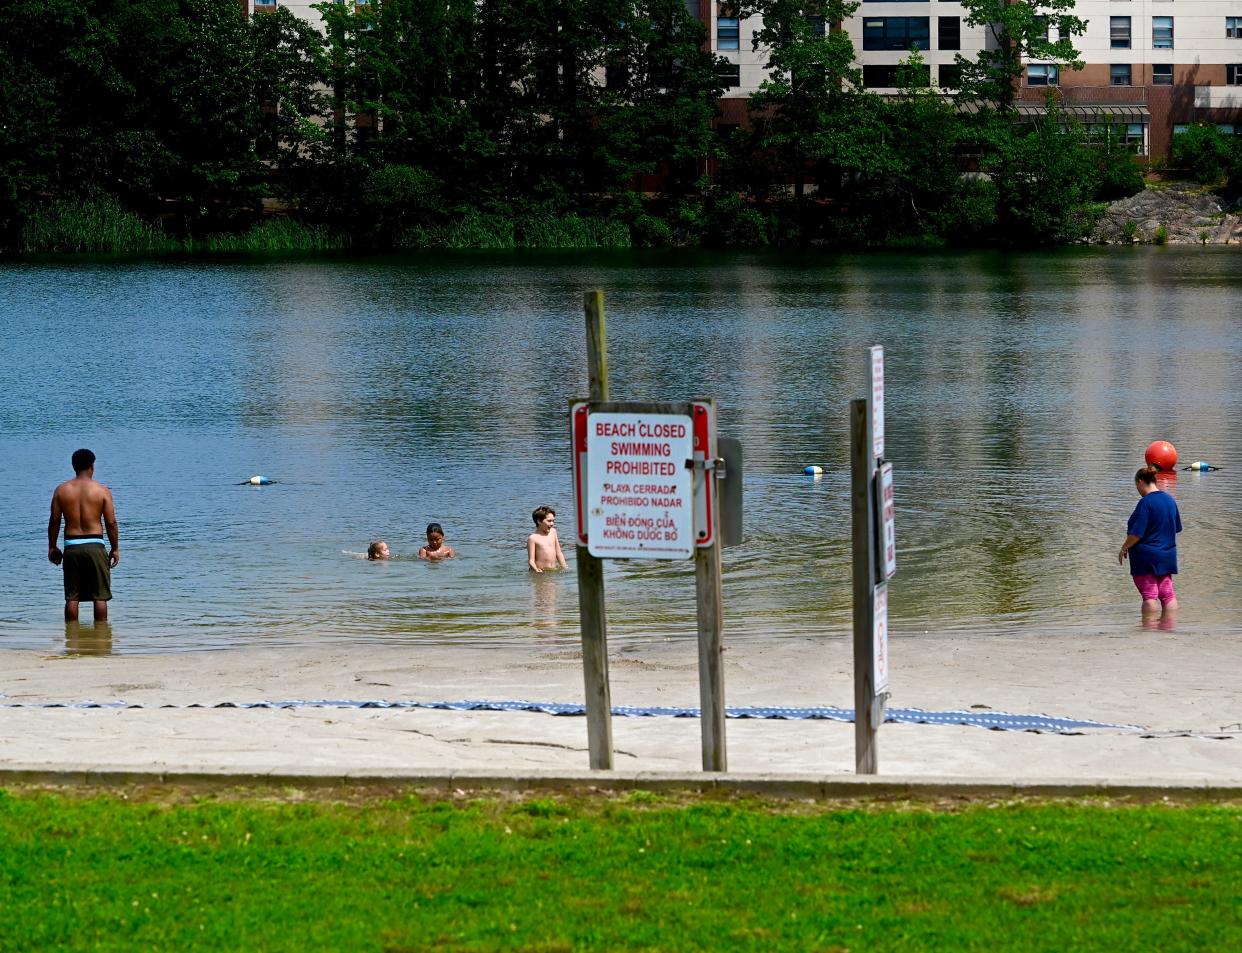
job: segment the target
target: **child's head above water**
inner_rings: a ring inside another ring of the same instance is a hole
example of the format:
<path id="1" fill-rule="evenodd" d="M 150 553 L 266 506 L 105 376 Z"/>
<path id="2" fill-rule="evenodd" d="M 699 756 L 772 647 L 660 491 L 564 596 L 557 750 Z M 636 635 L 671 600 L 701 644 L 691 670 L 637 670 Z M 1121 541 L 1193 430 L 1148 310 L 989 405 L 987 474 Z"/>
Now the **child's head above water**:
<path id="1" fill-rule="evenodd" d="M 532 517 L 536 527 L 542 527 L 546 518 L 551 517 L 551 519 L 547 524 L 549 528 L 555 523 L 555 510 L 547 506 L 540 506 L 533 511 Z"/>
<path id="2" fill-rule="evenodd" d="M 376 540 L 369 544 L 367 551 L 367 560 L 386 560 L 391 558 L 391 556 L 388 545 L 385 540 Z"/>
<path id="3" fill-rule="evenodd" d="M 429 548 L 433 549 L 437 548 L 442 544 L 445 535 L 442 526 L 437 522 L 432 522 L 427 525 L 426 532 Z"/>

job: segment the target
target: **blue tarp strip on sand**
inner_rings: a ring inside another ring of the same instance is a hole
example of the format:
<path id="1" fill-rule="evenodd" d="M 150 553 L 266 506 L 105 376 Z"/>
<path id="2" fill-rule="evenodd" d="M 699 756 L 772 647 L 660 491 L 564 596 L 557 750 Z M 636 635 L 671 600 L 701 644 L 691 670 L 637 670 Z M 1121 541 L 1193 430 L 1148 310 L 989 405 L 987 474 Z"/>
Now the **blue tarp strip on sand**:
<path id="1" fill-rule="evenodd" d="M 930 711 L 914 708 L 893 708 L 885 711 L 885 723 L 968 725 L 991 729 L 1072 734 L 1084 729 L 1103 729 L 1141 731 L 1137 726 L 1033 714 L 1015 714 L 990 710 Z M 152 706 L 159 708 L 187 708 L 290 709 L 303 708 L 424 709 L 464 711 L 522 711 L 571 716 L 585 715 L 583 704 L 521 701 L 412 701 L 288 700 Z M 738 719 L 827 720 L 853 723 L 854 710 L 834 707 L 728 707 L 725 716 Z M 663 717 L 698 718 L 701 710 L 693 707 L 648 707 L 614 706 L 611 714 L 620 717 Z M 73 703 L 7 704 L 8 708 L 141 708 L 145 706 L 118 701 L 101 703 L 86 701 Z"/>

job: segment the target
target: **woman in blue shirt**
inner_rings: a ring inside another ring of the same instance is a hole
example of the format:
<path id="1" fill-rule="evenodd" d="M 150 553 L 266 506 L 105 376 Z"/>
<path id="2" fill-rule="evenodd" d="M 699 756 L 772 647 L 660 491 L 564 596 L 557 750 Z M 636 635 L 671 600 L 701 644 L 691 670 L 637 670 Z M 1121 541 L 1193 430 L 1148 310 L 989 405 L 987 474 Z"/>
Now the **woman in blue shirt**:
<path id="1" fill-rule="evenodd" d="M 1172 576 L 1177 573 L 1176 534 L 1182 530 L 1179 510 L 1173 496 L 1157 488 L 1158 467 L 1146 466 L 1137 470 L 1135 484 L 1140 499 L 1128 521 L 1127 534 L 1119 553 L 1119 564 L 1129 558 L 1132 579 L 1143 600 L 1142 613 L 1146 617 L 1162 610 L 1162 619 L 1177 609 L 1178 603 L 1174 590 Z"/>

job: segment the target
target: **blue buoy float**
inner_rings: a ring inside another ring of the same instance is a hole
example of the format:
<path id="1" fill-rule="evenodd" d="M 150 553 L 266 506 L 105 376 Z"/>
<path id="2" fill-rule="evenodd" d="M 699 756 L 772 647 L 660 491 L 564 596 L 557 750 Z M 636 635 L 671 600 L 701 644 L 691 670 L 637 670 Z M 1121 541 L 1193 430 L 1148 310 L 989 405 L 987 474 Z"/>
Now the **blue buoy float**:
<path id="1" fill-rule="evenodd" d="M 267 486 L 275 483 L 276 482 L 266 476 L 258 475 L 254 475 L 247 480 L 237 485 Z"/>
<path id="2" fill-rule="evenodd" d="M 804 468 L 803 474 L 817 476 L 822 475 L 823 471 L 822 467 L 815 465 L 809 465 Z"/>
<path id="3" fill-rule="evenodd" d="M 1197 461 L 1182 468 L 1183 470 L 1204 472 L 1220 470 L 1220 467 L 1212 465 L 1205 461 Z"/>

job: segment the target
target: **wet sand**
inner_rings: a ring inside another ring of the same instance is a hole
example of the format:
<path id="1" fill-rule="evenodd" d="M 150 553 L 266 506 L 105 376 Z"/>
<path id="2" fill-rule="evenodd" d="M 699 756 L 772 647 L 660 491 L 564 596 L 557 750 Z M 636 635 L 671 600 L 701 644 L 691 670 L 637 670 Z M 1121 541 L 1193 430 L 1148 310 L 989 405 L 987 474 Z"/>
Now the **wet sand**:
<path id="1" fill-rule="evenodd" d="M 299 770 L 580 770 L 588 767 L 585 718 L 532 713 L 308 708 L 289 710 L 161 709 L 156 706 L 310 699 L 385 700 L 514 700 L 582 702 L 580 654 L 572 637 L 515 647 L 347 645 L 105 657 L 12 651 L 0 654 L 0 767 L 280 771 Z M 1113 779 L 1242 782 L 1242 694 L 1237 687 L 1242 637 L 1137 631 L 1122 634 L 904 638 L 892 641 L 891 706 L 1037 713 L 1141 726 L 1143 733 L 1101 730 L 1070 736 L 956 726 L 888 724 L 880 730 L 880 773 L 930 777 Z M 787 639 L 731 645 L 726 652 L 726 692 L 729 705 L 852 706 L 851 648 L 847 639 Z M 836 722 L 729 720 L 727 730 L 730 771 L 838 774 L 853 772 L 853 725 Z M 693 642 L 669 641 L 617 648 L 611 655 L 612 696 L 615 705 L 698 706 L 696 656 Z M 613 718 L 617 769 L 691 772 L 699 768 L 699 721 L 664 718 Z M 55 709 L 6 707 L 10 705 L 84 701 L 140 703 L 142 709 Z"/>

